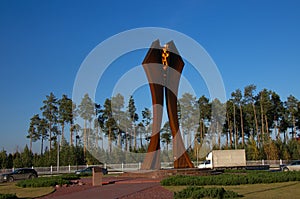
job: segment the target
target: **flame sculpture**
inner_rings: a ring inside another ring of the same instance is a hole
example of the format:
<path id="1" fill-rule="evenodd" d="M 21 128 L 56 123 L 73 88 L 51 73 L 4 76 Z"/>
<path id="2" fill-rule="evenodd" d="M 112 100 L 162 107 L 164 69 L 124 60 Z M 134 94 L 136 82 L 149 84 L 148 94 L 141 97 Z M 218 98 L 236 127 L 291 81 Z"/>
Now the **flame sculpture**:
<path id="1" fill-rule="evenodd" d="M 182 139 L 179 127 L 177 103 L 178 99 L 177 98 L 179 82 L 184 65 L 184 63 L 173 41 L 168 42 L 164 47 L 161 47 L 159 40 L 155 40 L 152 44 L 142 64 L 148 80 L 152 96 L 153 116 L 152 133 L 147 153 L 143 163 L 141 169 L 160 169 L 160 131 L 162 120 L 164 97 L 165 94 L 165 97 L 170 127 L 172 133 L 173 141 L 174 168 L 193 168 L 194 166 L 187 153 Z"/>

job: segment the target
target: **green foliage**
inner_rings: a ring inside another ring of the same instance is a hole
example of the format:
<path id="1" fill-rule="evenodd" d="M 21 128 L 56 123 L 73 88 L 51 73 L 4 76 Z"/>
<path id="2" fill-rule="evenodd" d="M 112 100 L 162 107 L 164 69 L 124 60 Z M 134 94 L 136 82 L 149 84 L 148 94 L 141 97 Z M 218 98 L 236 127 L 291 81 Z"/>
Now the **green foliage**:
<path id="1" fill-rule="evenodd" d="M 46 187 L 58 185 L 70 184 L 71 183 L 70 180 L 74 180 L 79 178 L 78 175 L 72 174 L 68 174 L 66 175 L 50 177 L 44 177 L 32 179 L 23 180 L 18 182 L 18 183 L 15 185 L 23 188 L 30 187 Z"/>
<path id="2" fill-rule="evenodd" d="M 21 154 L 18 152 L 16 152 L 13 156 L 13 165 L 15 168 L 19 168 L 23 167 L 22 159 L 21 158 Z"/>
<path id="3" fill-rule="evenodd" d="M 46 95 L 46 100 L 43 101 L 43 105 L 40 109 L 42 112 L 42 114 L 46 122 L 46 126 L 45 127 L 49 133 L 49 142 L 50 152 L 51 150 L 52 145 L 51 143 L 53 139 L 53 134 L 51 133 L 54 133 L 54 137 L 56 137 L 59 133 L 57 126 L 58 113 L 58 109 L 57 105 L 58 103 L 57 99 L 53 93 L 51 92 L 47 97 Z"/>
<path id="4" fill-rule="evenodd" d="M 215 188 L 217 187 L 211 188 L 206 188 L 200 187 L 190 186 L 179 192 L 175 192 L 174 194 L 174 198 L 177 199 L 185 199 L 190 198 L 194 199 L 203 198 L 209 197 L 207 198 L 216 198 L 220 199 L 227 198 L 234 198 L 241 197 L 236 193 L 232 191 L 227 191 L 223 188 Z"/>
<path id="5" fill-rule="evenodd" d="M 33 159 L 33 155 L 31 151 L 29 149 L 27 145 L 26 145 L 22 153 L 21 152 L 22 167 L 31 167 L 32 165 Z"/>
<path id="6" fill-rule="evenodd" d="M 15 195 L 17 194 L 0 194 L 0 199 L 17 199 L 19 198 Z"/>
<path id="7" fill-rule="evenodd" d="M 0 168 L 25 167 L 39 167 L 57 165 L 57 135 L 64 132 L 64 124 L 70 131 L 70 138 L 69 143 L 62 139 L 62 145 L 60 149 L 60 166 L 68 165 L 97 164 L 97 159 L 104 163 L 137 162 L 143 162 L 143 156 L 136 158 L 126 152 L 145 153 L 149 139 L 139 138 L 138 134 L 148 137 L 151 133 L 151 111 L 146 107 L 142 112 L 142 118 L 138 115 L 133 96 L 131 96 L 126 111 L 124 105 L 124 97 L 119 94 L 111 99 L 106 99 L 104 105 L 94 104 L 87 94 L 83 97 L 82 103 L 77 106 L 66 95 L 62 95 L 61 99 L 57 99 L 54 94 L 50 93 L 43 102 L 40 114 L 34 114 L 30 121 L 27 137 L 31 143 L 22 151 L 8 154 L 3 149 L 0 153 Z M 180 107 L 188 111 L 178 109 L 181 122 L 186 124 L 183 129 L 186 133 L 194 132 L 198 141 L 202 146 L 209 129 L 217 133 L 218 143 L 214 143 L 216 148 L 245 148 L 247 160 L 274 159 L 281 159 L 285 160 L 300 159 L 300 141 L 295 139 L 295 131 L 299 133 L 300 123 L 300 101 L 291 95 L 286 101 L 281 101 L 280 96 L 273 91 L 266 89 L 256 92 L 256 85 L 245 86 L 244 92 L 238 88 L 229 100 L 225 103 L 202 96 L 198 99 L 186 92 L 180 100 Z M 169 128 L 165 132 L 161 132 L 161 145 L 165 144 L 167 148 L 172 141 Z M 32 143 L 37 141 L 41 142 L 41 154 L 30 154 Z M 84 153 L 82 143 L 91 150 L 100 151 L 96 159 L 88 153 Z M 82 117 L 86 124 L 82 128 L 74 123 L 76 115 Z M 72 146 L 74 138 L 72 132 L 82 136 L 76 147 Z M 103 148 L 103 136 L 109 139 L 109 150 Z M 191 159 L 196 160 L 196 155 L 192 148 L 188 151 Z M 225 124 L 215 125 L 217 121 L 221 121 L 225 118 L 218 118 L 223 115 L 227 117 Z M 44 150 L 44 142 L 52 140 L 52 144 Z M 239 144 L 244 129 L 245 145 Z M 119 151 L 112 150 L 112 146 L 116 140 Z M 228 142 L 221 147 L 219 143 L 225 137 Z M 226 104 L 226 114 L 216 107 L 222 107 Z M 169 162 L 170 157 L 167 151 L 164 160 Z M 211 116 L 213 104 L 217 114 Z M 237 146 L 234 146 L 234 137 L 237 133 Z M 94 126 L 97 130 L 92 129 L 92 121 L 97 122 Z M 136 146 L 136 139 L 140 139 L 140 146 Z M 293 129 L 292 137 L 287 133 Z M 197 121 L 190 122 L 194 118 L 198 118 Z M 62 129 L 57 129 L 59 124 Z M 102 142 L 102 148 L 98 145 Z M 77 108 L 76 112 L 71 110 Z M 94 137 L 89 137 L 92 133 Z"/>
<path id="8" fill-rule="evenodd" d="M 5 150 L 2 150 L 0 153 L 0 169 L 6 168 L 7 164 L 7 155 Z"/>
<path id="9" fill-rule="evenodd" d="M 259 151 L 255 141 L 253 138 L 251 138 L 246 146 L 246 157 L 247 155 L 246 159 L 249 160 L 258 160 L 259 156 Z"/>
<path id="10" fill-rule="evenodd" d="M 173 176 L 163 180 L 160 182 L 164 186 L 194 186 L 215 185 L 236 185 L 247 184 L 270 183 L 281 182 L 296 181 L 300 181 L 300 172 L 254 172 L 250 172 L 246 174 L 230 174 L 228 173 L 220 175 L 214 176 Z"/>

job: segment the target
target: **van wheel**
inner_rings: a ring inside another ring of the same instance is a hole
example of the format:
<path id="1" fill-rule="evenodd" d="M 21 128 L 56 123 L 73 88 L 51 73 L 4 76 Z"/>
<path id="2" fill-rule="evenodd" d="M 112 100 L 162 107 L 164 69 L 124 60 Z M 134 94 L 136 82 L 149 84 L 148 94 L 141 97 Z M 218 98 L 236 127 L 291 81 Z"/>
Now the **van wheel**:
<path id="1" fill-rule="evenodd" d="M 11 175 L 8 179 L 8 182 L 13 182 L 14 180 L 14 179 Z"/>
<path id="2" fill-rule="evenodd" d="M 282 170 L 286 172 L 290 170 L 288 168 L 284 168 L 284 169 Z"/>

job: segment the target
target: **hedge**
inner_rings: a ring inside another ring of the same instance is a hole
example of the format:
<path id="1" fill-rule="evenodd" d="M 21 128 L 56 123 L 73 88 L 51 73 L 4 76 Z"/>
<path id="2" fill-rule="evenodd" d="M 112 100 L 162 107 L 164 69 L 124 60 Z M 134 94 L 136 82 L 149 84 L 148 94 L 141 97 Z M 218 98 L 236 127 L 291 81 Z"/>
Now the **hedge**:
<path id="1" fill-rule="evenodd" d="M 18 197 L 14 194 L 0 194 L 0 199 L 18 199 Z"/>
<path id="2" fill-rule="evenodd" d="M 216 185 L 234 185 L 249 184 L 270 183 L 281 182 L 296 181 L 300 181 L 300 172 L 257 172 L 259 173 L 236 174 L 229 174 L 227 173 L 219 175 L 207 176 L 172 176 L 161 181 L 161 185 L 166 186 L 193 186 Z"/>
<path id="3" fill-rule="evenodd" d="M 233 198 L 242 197 L 235 192 L 231 191 L 227 191 L 223 188 L 206 188 L 200 187 L 190 186 L 179 192 L 175 192 L 174 195 L 174 199 L 185 199 L 189 198 L 194 199 L 203 198 L 205 197 L 222 199 L 225 198 Z"/>
<path id="4" fill-rule="evenodd" d="M 18 182 L 18 183 L 15 185 L 23 188 L 30 187 L 46 187 L 58 185 L 70 184 L 71 183 L 70 180 L 78 179 L 78 176 L 73 174 L 67 174 L 67 175 L 48 177 L 43 177 L 32 179 L 23 180 Z"/>

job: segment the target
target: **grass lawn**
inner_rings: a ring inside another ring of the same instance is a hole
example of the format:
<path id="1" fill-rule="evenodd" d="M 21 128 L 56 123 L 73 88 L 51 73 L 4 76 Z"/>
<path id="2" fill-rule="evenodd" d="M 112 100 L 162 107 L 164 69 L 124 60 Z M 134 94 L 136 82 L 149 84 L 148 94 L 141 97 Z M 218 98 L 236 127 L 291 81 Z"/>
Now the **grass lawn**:
<path id="1" fill-rule="evenodd" d="M 48 194 L 54 191 L 55 189 L 52 187 L 31 188 L 23 188 L 17 187 L 15 182 L 11 183 L 1 183 L 0 186 L 0 193 L 5 194 L 15 194 L 20 198 L 33 198 L 43 196 Z"/>
<path id="2" fill-rule="evenodd" d="M 294 182 L 275 183 L 271 184 L 255 184 L 247 185 L 227 186 L 223 186 L 226 190 L 230 190 L 244 196 L 243 199 L 254 199 L 252 198 L 259 199 L 273 199 L 292 198 L 296 198 L 300 196 L 300 184 L 299 180 Z M 186 186 L 165 186 L 163 187 L 171 191 L 176 192 L 183 190 Z M 220 186 L 203 186 L 206 187 L 222 187 Z"/>

